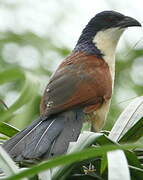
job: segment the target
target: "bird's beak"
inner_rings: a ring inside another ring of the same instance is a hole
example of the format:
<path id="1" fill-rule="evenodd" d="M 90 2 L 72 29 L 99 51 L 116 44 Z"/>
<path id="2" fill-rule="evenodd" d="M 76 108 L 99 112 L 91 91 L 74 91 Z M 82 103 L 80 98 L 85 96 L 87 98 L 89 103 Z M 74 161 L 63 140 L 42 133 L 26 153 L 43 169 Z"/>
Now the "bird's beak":
<path id="1" fill-rule="evenodd" d="M 125 16 L 125 18 L 117 25 L 121 28 L 123 28 L 135 26 L 141 26 L 141 23 L 135 19 L 131 17 L 127 16 Z"/>

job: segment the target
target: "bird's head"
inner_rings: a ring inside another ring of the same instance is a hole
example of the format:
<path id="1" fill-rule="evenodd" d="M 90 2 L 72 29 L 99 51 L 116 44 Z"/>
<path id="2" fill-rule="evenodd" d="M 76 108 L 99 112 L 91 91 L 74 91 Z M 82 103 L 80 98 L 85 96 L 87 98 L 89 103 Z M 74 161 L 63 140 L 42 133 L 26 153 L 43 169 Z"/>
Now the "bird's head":
<path id="1" fill-rule="evenodd" d="M 118 28 L 120 29 L 133 26 L 141 26 L 141 24 L 135 19 L 131 17 L 123 15 L 123 14 L 113 11 L 105 11 L 101 12 L 94 16 L 90 21 L 86 27 L 87 29 L 91 27 L 91 26 L 95 26 L 96 31 L 99 32 L 97 31 L 102 31 L 112 28 Z"/>
<path id="2" fill-rule="evenodd" d="M 121 35 L 124 31 L 127 28 L 133 26 L 141 26 L 141 25 L 137 20 L 133 18 L 114 11 L 104 11 L 99 13 L 92 18 L 87 25 L 83 30 L 81 35 L 78 41 L 77 45 L 86 43 L 86 44 L 90 43 L 94 44 L 97 49 L 104 55 L 107 55 L 108 51 L 111 53 L 113 53 L 114 52 L 118 41 Z"/>

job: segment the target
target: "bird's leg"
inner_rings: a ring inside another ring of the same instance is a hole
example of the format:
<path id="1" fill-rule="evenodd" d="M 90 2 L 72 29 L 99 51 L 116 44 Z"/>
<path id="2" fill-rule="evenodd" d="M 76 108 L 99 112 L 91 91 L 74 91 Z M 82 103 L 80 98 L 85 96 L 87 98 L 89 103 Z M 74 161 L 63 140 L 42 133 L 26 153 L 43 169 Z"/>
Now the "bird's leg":
<path id="1" fill-rule="evenodd" d="M 96 131 L 92 123 L 91 126 L 91 132 L 95 132 L 96 134 Z"/>

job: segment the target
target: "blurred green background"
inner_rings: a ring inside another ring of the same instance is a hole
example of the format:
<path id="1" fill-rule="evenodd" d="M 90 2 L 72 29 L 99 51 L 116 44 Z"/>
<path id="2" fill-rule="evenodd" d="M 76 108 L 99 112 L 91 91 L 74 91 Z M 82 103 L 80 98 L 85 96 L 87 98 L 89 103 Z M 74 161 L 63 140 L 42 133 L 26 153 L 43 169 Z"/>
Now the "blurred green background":
<path id="1" fill-rule="evenodd" d="M 92 16 L 101 11 L 110 9 L 115 10 L 138 19 L 142 23 L 143 12 L 140 6 L 142 2 L 141 0 L 132 1 L 126 0 L 122 0 L 119 2 L 110 0 L 109 2 L 103 0 L 98 1 L 92 0 L 87 1 L 77 0 L 70 1 L 62 0 L 20 0 L 7 0 L 3 1 L 0 1 L 0 99 L 4 101 L 9 108 L 9 111 L 4 107 L 3 103 L 0 103 L 0 121 L 8 122 L 21 129 L 38 117 L 40 99 L 45 87 L 49 80 L 51 74 L 61 62 L 72 50 L 83 28 Z M 141 28 L 133 28 L 126 31 L 121 40 L 117 49 L 116 64 L 116 72 L 115 87 L 110 111 L 107 122 L 104 128 L 106 129 L 110 129 L 117 118 L 122 111 L 133 98 L 142 95 L 143 89 L 143 32 Z"/>

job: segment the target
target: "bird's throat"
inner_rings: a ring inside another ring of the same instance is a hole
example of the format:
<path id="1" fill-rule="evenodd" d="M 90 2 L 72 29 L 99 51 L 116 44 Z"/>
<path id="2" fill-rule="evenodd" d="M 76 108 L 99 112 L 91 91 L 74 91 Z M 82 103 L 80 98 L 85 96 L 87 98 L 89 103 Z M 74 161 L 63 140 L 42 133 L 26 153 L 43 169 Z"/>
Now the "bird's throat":
<path id="1" fill-rule="evenodd" d="M 109 67 L 112 78 L 113 83 L 114 82 L 115 70 L 115 53 L 118 42 L 122 33 L 123 33 L 124 29 L 115 28 L 111 28 L 103 31 L 99 31 L 95 36 L 93 39 L 93 42 L 98 49 L 102 52 L 104 60 L 106 61 Z"/>

